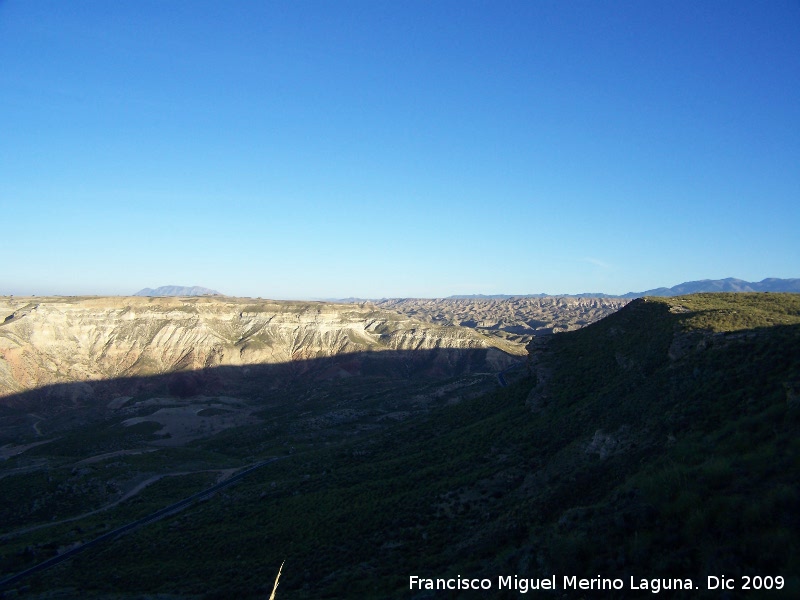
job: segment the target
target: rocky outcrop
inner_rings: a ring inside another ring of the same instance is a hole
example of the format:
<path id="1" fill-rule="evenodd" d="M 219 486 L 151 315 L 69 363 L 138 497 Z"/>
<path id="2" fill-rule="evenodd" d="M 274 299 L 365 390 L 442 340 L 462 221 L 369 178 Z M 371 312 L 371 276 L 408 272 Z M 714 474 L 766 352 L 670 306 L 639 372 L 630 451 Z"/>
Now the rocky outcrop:
<path id="1" fill-rule="evenodd" d="M 425 322 L 366 303 L 358 305 L 311 302 L 283 302 L 211 297 L 184 298 L 99 297 L 93 298 L 0 298 L 0 396 L 53 384 L 188 371 L 227 365 L 278 364 L 359 353 L 377 353 L 447 349 L 486 349 L 484 367 L 501 369 L 516 359 L 510 355 L 525 352 L 521 347 L 464 327 Z"/>

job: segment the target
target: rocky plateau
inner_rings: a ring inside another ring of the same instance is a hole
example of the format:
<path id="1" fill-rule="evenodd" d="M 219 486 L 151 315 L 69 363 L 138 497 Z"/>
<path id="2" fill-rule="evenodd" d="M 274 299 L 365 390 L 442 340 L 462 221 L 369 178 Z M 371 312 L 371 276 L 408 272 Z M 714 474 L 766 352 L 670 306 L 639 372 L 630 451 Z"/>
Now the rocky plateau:
<path id="1" fill-rule="evenodd" d="M 153 298 L 129 297 L 28 298 L 7 297 L 0 299 L 0 397 L 60 383 L 88 382 L 128 377 L 138 377 L 227 366 L 270 365 L 305 362 L 330 357 L 344 358 L 355 354 L 381 357 L 404 351 L 484 350 L 486 368 L 500 370 L 525 352 L 522 345 L 486 335 L 468 327 L 422 320 L 368 303 L 358 305 L 311 302 L 283 302 L 228 298 Z"/>

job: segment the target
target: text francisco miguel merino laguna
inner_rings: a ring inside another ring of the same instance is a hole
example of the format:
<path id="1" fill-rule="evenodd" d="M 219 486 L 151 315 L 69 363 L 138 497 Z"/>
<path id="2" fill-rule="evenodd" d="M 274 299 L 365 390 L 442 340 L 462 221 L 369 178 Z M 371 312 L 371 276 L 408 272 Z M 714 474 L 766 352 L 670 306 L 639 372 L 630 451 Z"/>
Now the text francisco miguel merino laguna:
<path id="1" fill-rule="evenodd" d="M 454 578 L 423 578 L 411 574 L 409 581 L 409 590 L 515 590 L 521 593 L 539 590 L 636 590 L 654 593 L 670 590 L 696 590 L 701 589 L 689 578 L 658 578 L 650 579 L 630 577 L 627 588 L 624 580 L 619 578 L 603 578 L 599 576 L 592 578 L 579 578 L 575 576 L 562 576 L 559 588 L 556 574 L 546 578 L 522 578 L 518 576 L 498 576 L 496 580 L 487 578 L 466 578 L 459 575 Z M 782 589 L 785 582 L 783 577 L 742 576 L 738 578 L 721 576 L 707 576 L 705 590 L 762 589 Z"/>

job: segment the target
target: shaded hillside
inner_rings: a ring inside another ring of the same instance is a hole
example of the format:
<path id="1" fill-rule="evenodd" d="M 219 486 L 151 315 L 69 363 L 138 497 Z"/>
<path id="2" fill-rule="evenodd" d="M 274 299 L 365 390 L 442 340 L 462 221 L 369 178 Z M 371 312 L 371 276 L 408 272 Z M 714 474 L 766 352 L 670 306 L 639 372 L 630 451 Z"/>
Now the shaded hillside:
<path id="1" fill-rule="evenodd" d="M 90 435 L 80 428 L 91 423 L 93 430 L 114 427 L 124 420 L 140 419 L 159 412 L 160 408 L 175 408 L 192 427 L 203 426 L 192 437 L 209 437 L 219 431 L 212 419 L 193 419 L 195 413 L 210 417 L 222 409 L 231 416 L 237 413 L 247 415 L 285 404 L 281 411 L 295 416 L 304 412 L 308 399 L 330 399 L 333 405 L 326 408 L 323 403 L 316 409 L 326 412 L 352 408 L 345 399 L 351 396 L 383 396 L 388 406 L 385 411 L 401 410 L 408 414 L 437 403 L 439 398 L 456 395 L 459 390 L 471 397 L 498 385 L 497 373 L 509 365 L 521 365 L 519 358 L 503 354 L 493 348 L 480 349 L 435 348 L 431 350 L 359 352 L 282 363 L 239 366 L 220 366 L 191 371 L 175 371 L 162 374 L 54 384 L 0 398 L 0 460 L 15 453 L 15 449 L 52 440 L 66 432 L 83 438 L 85 449 L 96 446 Z M 55 447 L 51 445 L 43 450 L 48 453 Z M 232 421 L 225 428 L 241 424 Z M 321 413 L 314 412 L 311 418 L 318 418 Z M 164 419 L 153 417 L 153 423 Z"/>
<path id="2" fill-rule="evenodd" d="M 800 594 L 800 513 L 800 461 L 800 296 L 785 294 L 733 294 L 641 299 L 587 328 L 550 337 L 531 347 L 531 378 L 519 373 L 514 384 L 477 397 L 460 394 L 411 414 L 398 415 L 416 392 L 399 393 L 389 402 L 369 394 L 349 396 L 347 407 L 387 411 L 379 422 L 317 419 L 345 389 L 292 410 L 293 403 L 266 407 L 263 423 L 230 429 L 181 449 L 94 463 L 95 474 L 154 463 L 176 466 L 193 461 L 243 465 L 278 453 L 286 458 L 255 473 L 211 500 L 76 558 L 66 566 L 31 578 L 25 596 L 35 597 L 47 590 L 71 588 L 90 594 L 172 593 L 184 598 L 264 598 L 278 565 L 285 559 L 280 592 L 290 598 L 411 598 L 450 597 L 408 590 L 409 576 L 490 578 L 494 592 L 473 597 L 517 598 L 518 591 L 497 589 L 499 576 L 534 578 L 556 576 L 621 578 L 625 589 L 601 594 L 605 598 L 649 597 L 651 592 L 632 592 L 630 579 L 689 578 L 700 589 L 667 597 L 720 598 L 720 592 L 705 590 L 708 574 L 735 578 L 737 587 L 724 597 L 759 597 L 741 593 L 741 575 L 783 576 L 784 589 L 764 597 L 791 598 Z M 117 512 L 50 530 L 16 536 L 3 552 L 6 573 L 47 555 L 48 544 L 67 544 L 104 530 L 106 520 L 130 518 L 204 483 L 185 479 L 139 496 L 139 504 L 121 504 Z M 77 489 L 93 474 L 66 470 L 61 476 Z M 0 480 L 11 491 L 35 485 L 17 476 Z M 30 460 L 48 451 L 42 445 L 6 462 Z"/>
<path id="3" fill-rule="evenodd" d="M 568 503 L 541 522 L 540 535 L 550 549 L 545 562 L 557 570 L 587 568 L 591 571 L 703 578 L 720 572 L 730 575 L 774 573 L 795 576 L 800 572 L 800 517 L 794 508 L 800 498 L 800 444 L 796 436 L 800 419 L 800 296 L 791 294 L 703 294 L 669 299 L 642 299 L 585 330 L 553 339 L 550 345 L 534 351 L 533 363 L 540 382 L 527 398 L 543 438 L 552 450 L 544 471 L 560 479 L 559 470 L 567 472 L 570 484 L 551 496 Z"/>

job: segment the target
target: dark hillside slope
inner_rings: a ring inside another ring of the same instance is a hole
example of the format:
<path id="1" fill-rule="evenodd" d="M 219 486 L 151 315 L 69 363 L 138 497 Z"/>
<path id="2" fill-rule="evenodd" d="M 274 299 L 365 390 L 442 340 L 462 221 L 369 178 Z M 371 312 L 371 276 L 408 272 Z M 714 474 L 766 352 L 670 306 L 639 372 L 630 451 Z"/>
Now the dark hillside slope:
<path id="1" fill-rule="evenodd" d="M 278 598 L 422 598 L 473 597 L 465 593 L 409 591 L 409 576 L 491 578 L 494 588 L 475 597 L 518 598 L 518 591 L 498 590 L 498 576 L 549 577 L 622 578 L 626 587 L 602 598 L 650 597 L 650 591 L 631 591 L 631 579 L 691 578 L 698 591 L 665 593 L 667 597 L 758 598 L 740 591 L 741 575 L 784 576 L 786 585 L 766 598 L 800 598 L 800 490 L 800 296 L 789 294 L 713 294 L 671 298 L 641 299 L 585 329 L 553 336 L 543 345 L 531 348 L 531 376 L 486 396 L 435 408 L 397 421 L 378 430 L 338 428 L 336 437 L 317 429 L 312 443 L 198 506 L 75 558 L 71 565 L 31 578 L 27 596 L 67 588 L 104 594 L 169 593 L 182 597 L 265 598 L 278 565 L 285 559 Z M 196 450 L 254 461 L 264 429 L 238 429 L 197 444 Z M 273 428 L 273 447 L 298 443 L 306 433 L 296 421 Z M 737 589 L 726 593 L 705 590 L 707 575 L 736 578 Z M 567 591 L 546 597 L 589 597 L 586 592 Z"/>
<path id="2" fill-rule="evenodd" d="M 583 330 L 555 337 L 544 350 L 533 350 L 533 365 L 543 380 L 528 397 L 548 449 L 545 471 L 562 483 L 540 497 L 545 513 L 537 533 L 545 564 L 554 571 L 662 577 L 690 577 L 704 585 L 706 575 L 736 576 L 746 574 L 795 576 L 792 586 L 798 587 L 800 524 L 799 502 L 800 452 L 800 296 L 792 294 L 705 294 L 672 298 L 649 298 L 635 301 L 617 313 Z"/>

